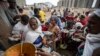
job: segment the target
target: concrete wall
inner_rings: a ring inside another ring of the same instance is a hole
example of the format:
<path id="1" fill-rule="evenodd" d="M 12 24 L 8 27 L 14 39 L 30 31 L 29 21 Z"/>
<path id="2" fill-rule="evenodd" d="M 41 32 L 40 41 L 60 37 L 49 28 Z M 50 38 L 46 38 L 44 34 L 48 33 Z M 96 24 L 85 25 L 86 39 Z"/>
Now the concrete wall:
<path id="1" fill-rule="evenodd" d="M 80 8 L 92 8 L 93 2 L 95 0 L 61 0 L 58 2 L 58 6 L 63 6 L 69 8 L 74 7 L 77 8 L 75 7 Z M 100 7 L 100 0 L 96 0 L 98 1 L 96 2 L 94 7 L 96 8 Z M 61 4 L 62 3 L 64 4 Z"/>

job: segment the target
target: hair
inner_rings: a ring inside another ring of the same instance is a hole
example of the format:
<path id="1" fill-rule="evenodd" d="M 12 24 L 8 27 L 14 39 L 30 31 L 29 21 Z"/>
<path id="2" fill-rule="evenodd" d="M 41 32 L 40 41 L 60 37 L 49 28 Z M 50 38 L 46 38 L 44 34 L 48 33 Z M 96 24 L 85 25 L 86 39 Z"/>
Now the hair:
<path id="1" fill-rule="evenodd" d="M 88 16 L 90 12 L 91 11 L 88 11 L 84 13 L 86 14 L 84 15 Z"/>
<path id="2" fill-rule="evenodd" d="M 37 23 L 38 24 L 37 20 L 35 19 L 38 19 L 36 17 L 32 17 L 32 18 L 31 17 L 29 21 L 31 21 L 33 19 L 36 20 Z"/>
<path id="3" fill-rule="evenodd" d="M 63 18 L 65 17 L 60 17 L 60 20 L 64 22 L 67 21 Z"/>
<path id="4" fill-rule="evenodd" d="M 51 19 L 54 19 L 57 25 L 57 21 L 58 17 L 54 16 L 53 15 L 50 19 L 51 22 Z"/>
<path id="5" fill-rule="evenodd" d="M 84 15 L 80 15 L 79 19 L 80 18 L 82 20 L 86 17 Z"/>
<path id="6" fill-rule="evenodd" d="M 22 15 L 21 17 L 21 21 L 25 22 L 23 23 L 28 23 L 29 19 L 30 18 L 26 15 Z"/>
<path id="7" fill-rule="evenodd" d="M 49 25 L 49 22 L 46 22 L 45 25 Z"/>
<path id="8" fill-rule="evenodd" d="M 23 11 L 23 9 L 21 8 L 19 8 L 19 11 Z"/>
<path id="9" fill-rule="evenodd" d="M 80 13 L 77 13 L 77 16 L 80 16 Z"/>

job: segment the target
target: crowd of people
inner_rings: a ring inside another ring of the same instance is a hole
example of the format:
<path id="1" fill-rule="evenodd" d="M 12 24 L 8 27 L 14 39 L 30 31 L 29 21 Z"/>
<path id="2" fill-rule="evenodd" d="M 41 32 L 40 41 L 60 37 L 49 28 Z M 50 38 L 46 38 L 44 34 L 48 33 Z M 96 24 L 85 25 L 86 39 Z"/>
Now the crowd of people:
<path id="1" fill-rule="evenodd" d="M 29 13 L 27 14 L 24 13 L 24 9 L 17 6 L 16 1 L 14 0 L 7 0 L 9 1 L 0 0 L 0 18 L 3 18 L 3 20 L 10 24 L 12 28 L 12 31 L 8 34 L 10 34 L 10 37 L 8 37 L 8 42 L 10 46 L 12 46 L 21 42 L 22 41 L 26 42 L 24 43 L 29 43 L 33 44 L 36 48 L 39 48 L 43 50 L 44 52 L 37 51 L 36 53 L 41 55 L 42 56 L 51 56 L 55 55 L 58 56 L 62 56 L 58 53 L 57 52 L 57 48 L 68 49 L 73 51 L 74 50 L 77 52 L 72 56 L 99 56 L 100 48 L 100 34 L 99 36 L 100 30 L 100 14 L 100 10 L 88 11 L 84 11 L 86 12 L 82 14 L 78 12 L 76 16 L 75 13 L 70 11 L 70 9 L 66 8 L 66 10 L 64 10 L 63 15 L 59 9 L 58 12 L 55 8 L 53 12 L 51 12 L 51 16 L 47 22 L 46 16 L 47 16 L 45 12 L 40 8 L 35 8 L 31 7 Z M 50 36 L 48 38 L 47 34 L 48 32 Z M 1 49 L 3 50 L 4 49 L 0 47 L 0 49 Z M 9 3 L 9 7 L 8 5 Z"/>

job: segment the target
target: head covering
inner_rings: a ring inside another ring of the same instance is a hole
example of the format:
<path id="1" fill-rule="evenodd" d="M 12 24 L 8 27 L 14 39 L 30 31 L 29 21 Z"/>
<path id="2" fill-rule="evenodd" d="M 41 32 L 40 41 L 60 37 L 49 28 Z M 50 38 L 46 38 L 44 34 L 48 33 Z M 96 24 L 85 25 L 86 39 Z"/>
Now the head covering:
<path id="1" fill-rule="evenodd" d="M 41 24 L 40 20 L 36 17 L 33 17 L 37 20 L 38 26 L 41 26 Z"/>
<path id="2" fill-rule="evenodd" d="M 96 10 L 93 12 L 88 15 L 90 16 L 94 14 L 99 17 L 100 17 L 100 9 Z"/>
<path id="3" fill-rule="evenodd" d="M 93 12 L 93 13 L 97 15 L 99 18 L 100 16 L 100 9 Z"/>
<path id="4" fill-rule="evenodd" d="M 31 19 L 36 19 L 38 24 L 38 27 L 35 31 L 39 33 L 43 33 L 42 32 L 41 24 L 38 18 L 34 17 Z M 31 28 L 30 27 L 30 29 L 31 29 Z"/>
<path id="5" fill-rule="evenodd" d="M 57 24 L 58 18 L 57 16 L 51 16 L 50 20 L 51 22 L 51 19 L 54 19 Z"/>
<path id="6" fill-rule="evenodd" d="M 16 2 L 16 0 L 8 0 L 8 2 Z"/>
<path id="7" fill-rule="evenodd" d="M 82 28 L 84 26 L 79 22 L 78 21 L 75 25 L 75 28 L 80 27 Z"/>

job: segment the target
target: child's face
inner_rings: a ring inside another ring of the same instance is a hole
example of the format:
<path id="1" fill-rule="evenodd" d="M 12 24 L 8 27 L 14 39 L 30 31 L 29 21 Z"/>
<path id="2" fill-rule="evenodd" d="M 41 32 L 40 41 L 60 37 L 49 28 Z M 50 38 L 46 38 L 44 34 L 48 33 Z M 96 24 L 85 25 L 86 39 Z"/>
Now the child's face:
<path id="1" fill-rule="evenodd" d="M 49 24 L 45 24 L 46 27 L 49 27 Z"/>

